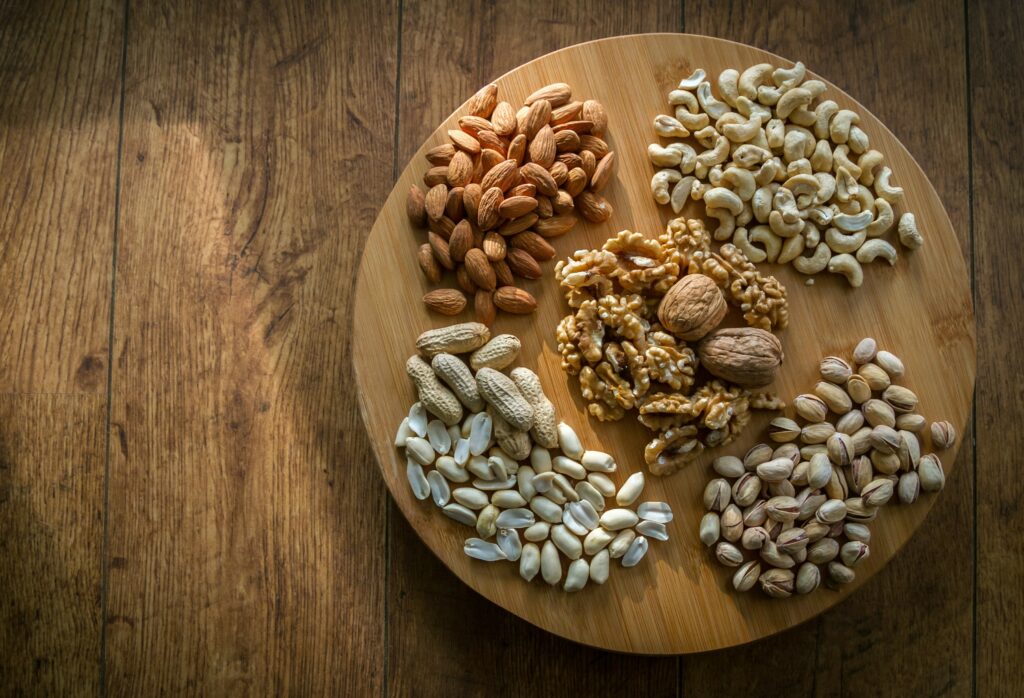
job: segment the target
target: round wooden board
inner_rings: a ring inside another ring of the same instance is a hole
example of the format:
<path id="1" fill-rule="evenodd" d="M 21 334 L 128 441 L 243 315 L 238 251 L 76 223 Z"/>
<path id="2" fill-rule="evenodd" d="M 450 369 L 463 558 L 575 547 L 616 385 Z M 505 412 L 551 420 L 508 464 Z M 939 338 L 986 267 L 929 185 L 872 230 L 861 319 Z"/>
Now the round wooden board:
<path id="1" fill-rule="evenodd" d="M 737 645 L 775 633 L 815 616 L 847 596 L 881 569 L 921 524 L 938 495 L 925 495 L 913 506 L 889 505 L 872 525 L 871 556 L 857 568 L 857 581 L 840 591 L 821 590 L 807 597 L 772 601 L 758 591 L 739 595 L 730 590 L 731 570 L 719 566 L 697 539 L 697 525 L 703 513 L 701 497 L 713 455 L 740 454 L 763 437 L 763 427 L 771 415 L 760 415 L 739 440 L 668 478 L 649 477 L 644 499 L 669 501 L 675 512 L 668 543 L 654 542 L 640 566 L 627 570 L 614 563 L 609 582 L 570 595 L 537 579 L 529 585 L 519 578 L 517 564 L 473 562 L 462 553 L 462 543 L 473 531 L 442 516 L 432 503 L 414 500 L 405 478 L 405 460 L 393 445 L 394 431 L 416 397 L 403 368 L 421 331 L 472 319 L 471 309 L 454 319 L 427 314 L 419 298 L 428 289 L 414 255 L 426 234 L 413 230 L 404 213 L 405 192 L 425 173 L 424 151 L 444 141 L 464 109 L 460 108 L 427 139 L 400 177 L 372 229 L 360 266 L 354 321 L 354 361 L 363 415 L 385 481 L 404 515 L 432 551 L 466 584 L 507 610 L 544 629 L 581 643 L 623 652 L 666 654 L 697 652 Z M 923 249 L 901 255 L 894 269 L 882 263 L 866 267 L 863 288 L 854 291 L 840 278 L 820 275 L 812 288 L 790 267 L 768 267 L 789 289 L 791 322 L 782 336 L 787 360 L 773 388 L 786 400 L 814 386 L 819 358 L 829 354 L 847 355 L 861 337 L 870 336 L 905 360 L 908 370 L 904 383 L 918 393 L 927 420 L 949 419 L 963 431 L 969 412 L 975 372 L 974 320 L 967 274 L 956 235 L 937 195 L 918 165 L 892 134 L 861 105 L 829 83 L 828 97 L 861 114 L 861 125 L 888 160 L 907 198 L 898 211 L 913 210 L 927 241 Z M 793 63 L 752 47 L 701 36 L 658 34 L 606 39 L 567 48 L 532 61 L 498 79 L 499 97 L 517 106 L 536 88 L 559 80 L 570 84 L 577 99 L 595 98 L 606 106 L 609 117 L 608 141 L 619 156 L 618 180 L 605 191 L 616 212 L 604 225 L 581 224 L 554 243 L 561 259 L 576 249 L 599 247 L 609 236 L 626 227 L 653 236 L 663 231 L 672 211 L 653 202 L 648 186 L 653 170 L 646 157 L 654 116 L 668 111 L 666 94 L 698 66 L 713 74 L 762 62 L 788 67 Z M 541 280 L 525 284 L 541 304 L 536 314 L 523 317 L 500 315 L 492 330 L 519 335 L 524 346 L 518 362 L 537 371 L 561 418 L 577 429 L 586 447 L 611 452 L 618 462 L 617 483 L 643 467 L 642 452 L 650 434 L 630 415 L 619 423 L 602 424 L 588 418 L 575 380 L 561 371 L 553 329 L 567 308 L 552 276 L 552 261 Z M 955 452 L 940 454 L 948 473 L 954 463 Z"/>

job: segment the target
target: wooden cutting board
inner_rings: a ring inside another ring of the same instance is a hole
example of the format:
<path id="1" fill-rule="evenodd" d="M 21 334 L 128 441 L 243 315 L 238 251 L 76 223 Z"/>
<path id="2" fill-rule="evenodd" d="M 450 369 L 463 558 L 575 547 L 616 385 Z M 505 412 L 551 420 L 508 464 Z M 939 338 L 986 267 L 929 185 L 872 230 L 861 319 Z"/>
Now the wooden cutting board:
<path id="1" fill-rule="evenodd" d="M 857 568 L 857 580 L 840 591 L 822 589 L 810 596 L 773 601 L 758 591 L 740 595 L 730 589 L 731 570 L 719 566 L 697 538 L 704 487 L 710 476 L 710 458 L 726 453 L 741 455 L 751 444 L 764 439 L 763 428 L 771 414 L 756 419 L 739 440 L 668 478 L 649 477 L 643 499 L 669 501 L 675 512 L 668 543 L 653 542 L 646 558 L 633 570 L 613 564 L 609 582 L 570 595 L 537 579 L 529 585 L 518 578 L 518 564 L 474 562 L 462 553 L 463 540 L 475 532 L 444 517 L 430 501 L 419 502 L 409 493 L 404 459 L 392 445 L 395 429 L 416 397 L 403 366 L 422 330 L 473 319 L 471 309 L 454 319 L 426 313 L 420 299 L 428 288 L 414 257 L 426 234 L 411 227 L 403 209 L 409 185 L 420 183 L 427 166 L 422 153 L 445 140 L 445 133 L 465 111 L 461 107 L 427 139 L 400 177 L 371 230 L 360 267 L 354 319 L 354 362 L 363 416 L 385 481 L 400 509 L 424 542 L 462 581 L 498 605 L 540 627 L 574 641 L 618 651 L 652 654 L 700 652 L 748 642 L 783 630 L 815 616 L 847 596 L 878 572 L 920 526 L 939 495 L 923 495 L 915 505 L 887 505 L 872 526 L 871 556 Z M 918 393 L 927 420 L 949 419 L 963 432 L 969 413 L 975 374 L 975 329 L 968 278 L 956 235 L 935 191 L 916 162 L 889 131 L 860 104 L 829 83 L 828 97 L 860 114 L 862 127 L 886 157 L 907 197 L 902 210 L 914 211 L 927 244 L 915 253 L 902 252 L 894 269 L 883 263 L 866 266 L 863 288 L 852 290 L 843 279 L 822 274 L 810 288 L 791 267 L 768 267 L 789 289 L 791 321 L 782 338 L 787 358 L 774 389 L 787 400 L 814 386 L 819 358 L 828 354 L 847 355 L 862 336 L 870 336 L 902 358 L 909 369 L 903 383 Z M 539 58 L 498 78 L 499 96 L 517 106 L 536 88 L 557 81 L 570 83 L 577 99 L 595 98 L 606 106 L 610 121 L 607 139 L 619 158 L 618 180 L 605 191 L 616 212 L 602 225 L 581 224 L 554 243 L 560 259 L 578 248 L 595 248 L 624 227 L 656 236 L 672 216 L 669 208 L 655 205 L 648 188 L 653 169 L 646 155 L 655 115 L 669 112 L 665 95 L 699 66 L 714 76 L 727 67 L 741 68 L 761 62 L 790 67 L 791 61 L 742 44 L 700 36 L 656 34 L 612 38 L 575 46 Z M 619 463 L 616 483 L 643 467 L 643 446 L 651 435 L 630 415 L 619 423 L 600 423 L 588 418 L 575 381 L 560 370 L 554 327 L 567 310 L 549 264 L 542 279 L 525 285 L 540 300 L 537 313 L 522 318 L 501 314 L 492 330 L 517 334 L 524 344 L 519 363 L 537 371 L 563 419 L 576 428 L 586 447 L 610 452 Z M 955 452 L 940 455 L 949 474 Z"/>

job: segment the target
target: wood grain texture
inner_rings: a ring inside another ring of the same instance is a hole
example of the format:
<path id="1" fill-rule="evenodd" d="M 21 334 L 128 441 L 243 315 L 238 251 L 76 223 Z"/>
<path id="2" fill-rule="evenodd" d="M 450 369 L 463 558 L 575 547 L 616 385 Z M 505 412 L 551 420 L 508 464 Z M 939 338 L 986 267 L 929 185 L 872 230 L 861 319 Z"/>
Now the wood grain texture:
<path id="1" fill-rule="evenodd" d="M 362 235 L 386 189 L 394 120 L 393 61 L 397 16 L 394 4 L 137 2 L 131 5 L 125 119 L 122 226 L 115 316 L 114 439 L 110 480 L 110 559 L 107 690 L 120 695 L 181 694 L 367 695 L 381 692 L 384 500 L 352 399 L 346 309 Z"/>
<path id="2" fill-rule="evenodd" d="M 419 158 L 455 124 L 457 113 L 434 132 L 402 175 L 372 230 L 360 272 L 354 322 L 356 374 L 363 410 L 384 476 L 401 510 L 421 537 L 462 580 L 501 606 L 557 634 L 596 646 L 643 653 L 682 653 L 735 645 L 787 628 L 818 613 L 850 594 L 884 565 L 921 522 L 935 498 L 926 498 L 916 507 L 890 507 L 873 527 L 872 556 L 858 571 L 858 581 L 839 594 L 818 594 L 777 604 L 759 595 L 737 596 L 724 590 L 728 575 L 711 563 L 692 531 L 703 512 L 698 498 L 708 477 L 704 466 L 694 465 L 672 477 L 650 480 L 644 496 L 671 503 L 677 514 L 672 545 L 658 546 L 646 566 L 613 576 L 606 585 L 575 596 L 520 582 L 513 565 L 480 565 L 461 553 L 465 530 L 411 497 L 405 477 L 405 464 L 392 445 L 394 430 L 414 397 L 403 367 L 419 331 L 449 323 L 428 315 L 418 300 L 425 282 L 418 276 L 414 252 L 417 241 L 403 212 L 405 194 L 426 168 Z M 905 359 L 910 368 L 908 383 L 920 396 L 926 418 L 966 423 L 973 386 L 974 326 L 967 275 L 957 238 L 938 198 L 917 165 L 888 130 L 855 101 L 834 89 L 829 96 L 858 111 L 875 147 L 885 152 L 929 241 L 921 251 L 903 256 L 896 270 L 867 268 L 865 286 L 854 292 L 836 277 L 822 278 L 808 291 L 794 269 L 773 270 L 790 289 L 791 326 L 784 339 L 788 364 L 774 387 L 783 395 L 795 395 L 813 384 L 820 356 L 848 350 L 867 333 Z M 662 109 L 667 92 L 698 63 L 714 74 L 728 66 L 783 60 L 748 47 L 692 35 L 645 35 L 589 43 L 540 58 L 498 79 L 499 90 L 516 103 L 537 87 L 559 79 L 571 83 L 578 94 L 597 97 L 608 108 L 610 142 L 620 158 L 618 180 L 608 192 L 617 211 L 606 225 L 581 225 L 554 245 L 562 257 L 575 248 L 598 246 L 613 232 L 626 226 L 656 235 L 670 215 L 651 203 L 646 145 L 653 139 L 644 125 Z M 560 369 L 552 331 L 565 309 L 550 277 L 527 285 L 540 296 L 536 315 L 501 318 L 494 331 L 514 333 L 524 341 L 520 361 L 538 371 L 562 418 L 574 426 L 589 447 L 610 451 L 619 463 L 618 479 L 641 467 L 640 454 L 648 435 L 631 420 L 599 425 L 586 418 L 581 400 Z M 755 424 L 728 451 L 741 453 L 761 436 Z M 962 367 L 946 381 L 927 380 L 950 365 Z M 842 324 L 830 321 L 836 307 L 845 310 Z M 419 279 L 419 285 L 392 283 L 394 278 Z M 651 76 L 652 80 L 633 81 L 632 74 Z M 628 75 L 617 70 L 622 65 L 633 66 Z"/>
<path id="3" fill-rule="evenodd" d="M 724 694 L 752 686 L 764 693 L 777 682 L 774 666 L 790 664 L 793 683 L 816 695 L 871 694 L 882 684 L 897 694 L 963 694 L 971 689 L 973 663 L 971 654 L 973 589 L 971 511 L 973 483 L 972 449 L 965 445 L 956 464 L 956 473 L 921 529 L 898 557 L 851 599 L 812 622 L 771 640 L 736 650 L 684 658 L 683 684 L 698 695 Z M 970 259 L 967 182 L 962 173 L 968 159 L 963 17 L 963 4 L 951 1 L 935 3 L 882 2 L 859 5 L 838 2 L 800 3 L 687 2 L 687 30 L 750 43 L 791 58 L 800 57 L 811 69 L 828 76 L 857 97 L 899 137 L 933 182 L 951 219 L 964 254 Z M 940 615 L 906 601 L 909 591 L 927 593 L 930 606 L 945 609 Z M 934 639 L 927 643 L 906 642 L 907 635 Z M 951 565 L 935 565 L 935 560 L 951 556 Z M 727 671 L 740 662 L 745 671 Z M 908 33 L 916 37 L 912 43 L 902 40 Z M 900 662 L 887 661 L 898 654 Z M 972 443 L 968 432 L 963 443 Z"/>
<path id="4" fill-rule="evenodd" d="M 1024 509 L 1021 505 L 1024 489 L 1020 476 L 1021 453 L 1024 448 L 1024 395 L 1020 387 L 1022 368 L 1020 349 L 1024 336 L 1024 305 L 1019 288 L 1024 256 L 1018 244 L 1022 232 L 1019 212 L 1024 206 L 1024 197 L 1019 184 L 1020 165 L 1017 154 L 1024 146 L 1014 89 L 1006 90 L 1008 75 L 1019 84 L 1024 67 L 1022 52 L 1007 47 L 1019 47 L 1024 37 L 1024 7 L 989 1 L 968 4 L 970 54 L 969 59 L 972 162 L 972 200 L 979 343 L 979 386 L 976 401 L 976 441 L 977 463 L 975 527 L 977 546 L 976 644 L 976 695 L 1007 696 L 1020 694 L 1024 670 L 1021 665 L 1021 648 L 1024 643 L 1024 585 L 1017 582 L 1024 567 Z"/>
<path id="5" fill-rule="evenodd" d="M 108 337 L 123 29 L 120 2 L 0 3 L 0 560 L 0 693 L 73 695 L 95 692 L 100 680 L 103 512 Z"/>
<path id="6" fill-rule="evenodd" d="M 392 503 L 390 510 L 390 561 L 388 583 L 388 668 L 387 691 L 388 695 L 543 695 L 551 691 L 550 676 L 557 675 L 561 685 L 572 686 L 575 693 L 600 695 L 614 690 L 658 697 L 677 694 L 677 659 L 626 658 L 567 643 L 505 612 L 464 585 L 424 546 Z M 571 44 L 615 34 L 676 30 L 679 22 L 679 3 L 560 2 L 456 3 L 440 8 L 438 3 L 419 0 L 403 4 L 400 125 L 396 165 L 402 167 L 432 130 L 457 106 L 488 81 L 534 57 Z M 513 686 L 505 677 L 518 676 Z M 523 665 L 534 669 L 523 673 Z"/>

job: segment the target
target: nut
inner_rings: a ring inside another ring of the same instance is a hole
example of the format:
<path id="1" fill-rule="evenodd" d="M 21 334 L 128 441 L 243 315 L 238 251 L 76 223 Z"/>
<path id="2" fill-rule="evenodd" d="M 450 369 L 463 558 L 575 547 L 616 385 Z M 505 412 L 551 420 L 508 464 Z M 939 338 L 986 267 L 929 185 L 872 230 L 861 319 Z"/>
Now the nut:
<path id="1" fill-rule="evenodd" d="M 702 274 L 692 274 L 685 276 L 673 285 L 664 296 L 659 305 L 657 315 L 662 325 L 671 332 L 682 339 L 689 341 L 699 340 L 720 324 L 727 311 L 727 307 L 724 296 L 714 280 Z"/>
<path id="2" fill-rule="evenodd" d="M 435 289 L 425 294 L 422 299 L 427 308 L 432 311 L 445 315 L 452 316 L 459 314 L 465 307 L 467 303 L 467 299 L 463 293 L 456 289 Z"/>
<path id="3" fill-rule="evenodd" d="M 480 395 L 476 381 L 473 374 L 462 360 L 457 357 L 447 353 L 438 353 L 431 359 L 431 366 L 435 373 L 454 393 L 465 407 L 475 413 L 483 412 L 485 405 Z"/>
<path id="4" fill-rule="evenodd" d="M 500 370 L 511 364 L 517 357 L 521 347 L 520 340 L 516 336 L 509 334 L 502 334 L 494 337 L 483 346 L 473 352 L 470 358 L 470 365 L 475 372 L 484 367 Z"/>
<path id="5" fill-rule="evenodd" d="M 780 341 L 770 332 L 756 328 L 730 328 L 716 331 L 706 337 L 699 346 L 700 363 L 713 375 L 745 387 L 759 387 L 767 385 L 774 380 L 776 371 L 783 362 L 784 356 Z"/>
<path id="6" fill-rule="evenodd" d="M 406 367 L 407 373 L 413 380 L 417 388 L 419 400 L 428 411 L 438 417 L 447 425 L 457 424 L 461 419 L 463 412 L 462 405 L 456 396 L 444 386 L 440 382 L 433 369 L 419 356 L 414 355 L 407 360 Z"/>
<path id="7" fill-rule="evenodd" d="M 513 314 L 528 314 L 536 310 L 537 302 L 530 293 L 522 289 L 512 286 L 503 286 L 495 291 L 493 297 L 494 305 L 500 309 Z"/>
<path id="8" fill-rule="evenodd" d="M 938 422 L 933 422 L 930 429 L 932 444 L 935 448 L 944 450 L 952 447 L 956 443 L 957 433 L 955 428 L 949 421 L 940 421 Z"/>
<path id="9" fill-rule="evenodd" d="M 484 400 L 512 427 L 521 432 L 526 432 L 533 426 L 534 412 L 533 408 L 520 392 L 513 381 L 508 376 L 491 368 L 483 367 L 477 371 L 476 378 L 480 393 Z"/>
<path id="10" fill-rule="evenodd" d="M 852 370 L 848 362 L 839 357 L 831 356 L 823 359 L 820 364 L 820 373 L 823 378 L 828 381 L 840 385 L 844 385 L 850 378 L 852 374 Z"/>
<path id="11" fill-rule="evenodd" d="M 532 407 L 534 412 L 533 424 L 530 431 L 534 441 L 541 446 L 547 448 L 554 448 L 558 446 L 557 420 L 554 406 L 544 393 L 538 376 L 528 368 L 518 367 L 511 371 L 510 376 L 520 393 Z"/>
<path id="12" fill-rule="evenodd" d="M 484 324 L 472 322 L 458 324 L 427 331 L 421 334 L 416 341 L 416 347 L 422 355 L 429 357 L 442 352 L 453 354 L 459 354 L 474 350 L 484 345 L 490 338 L 490 331 Z"/>

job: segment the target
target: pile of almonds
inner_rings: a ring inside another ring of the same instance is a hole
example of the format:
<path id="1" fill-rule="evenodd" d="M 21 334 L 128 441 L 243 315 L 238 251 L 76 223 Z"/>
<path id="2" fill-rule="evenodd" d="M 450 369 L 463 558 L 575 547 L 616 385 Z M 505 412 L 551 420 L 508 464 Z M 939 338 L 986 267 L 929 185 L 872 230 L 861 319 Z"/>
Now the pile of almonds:
<path id="1" fill-rule="evenodd" d="M 941 491 L 946 481 L 941 461 L 933 453 L 921 454 L 926 420 L 917 410 L 917 395 L 895 382 L 905 374 L 903 362 L 890 352 L 879 351 L 873 338 L 860 341 L 853 353 L 856 370 L 842 357 L 827 357 L 820 363 L 821 380 L 811 393 L 794 398 L 793 408 L 804 424 L 783 416 L 772 421 L 768 438 L 781 445 L 756 444 L 742 458 L 721 456 L 712 463 L 718 477 L 708 483 L 703 496 L 706 513 L 700 523 L 700 538 L 722 565 L 737 568 L 731 584 L 738 591 L 748 591 L 759 583 L 766 595 L 780 599 L 817 590 L 824 574 L 828 584 L 833 587 L 853 582 L 856 566 L 870 554 L 870 523 L 894 496 L 903 504 L 913 504 L 921 492 Z M 948 421 L 931 423 L 931 446 L 940 451 L 954 446 L 957 432 Z"/>
<path id="2" fill-rule="evenodd" d="M 617 159 L 603 138 L 608 123 L 604 106 L 593 100 L 573 101 L 570 85 L 555 82 L 532 93 L 518 111 L 507 102 L 499 102 L 497 84 L 486 85 L 468 103 L 468 114 L 459 118 L 459 129 L 447 131 L 450 142 L 432 148 L 426 155 L 431 167 L 423 176 L 426 193 L 414 184 L 407 195 L 407 214 L 414 227 L 427 228 L 428 241 L 420 246 L 417 261 L 430 284 L 439 285 L 446 270 L 454 273 L 458 288 L 440 288 L 429 292 L 422 298 L 428 309 L 446 315 L 457 315 L 467 306 L 467 295 L 473 298 L 477 320 L 490 326 L 498 310 L 522 315 L 536 310 L 536 299 L 527 291 L 516 286 L 516 277 L 533 280 L 541 277 L 540 263 L 554 258 L 555 250 L 547 240 L 567 233 L 577 224 L 577 214 L 592 222 L 604 222 L 613 211 L 601 193 L 613 178 Z"/>
<path id="3" fill-rule="evenodd" d="M 417 341 L 418 354 L 409 358 L 406 370 L 417 386 L 418 398 L 396 432 L 395 446 L 405 450 L 407 478 L 415 498 L 432 500 L 445 516 L 476 530 L 476 536 L 465 539 L 464 554 L 483 562 L 518 561 L 519 575 L 529 583 L 538 574 L 552 587 L 563 581 L 563 557 L 569 561 L 562 588 L 568 592 L 580 591 L 590 581 L 602 585 L 608 578 L 611 560 L 619 558 L 624 568 L 636 566 L 649 550 L 649 540 L 669 540 L 666 526 L 672 519 L 672 509 L 664 502 L 643 502 L 633 509 L 646 484 L 642 473 L 634 473 L 617 488 L 611 478 L 618 466 L 608 453 L 584 449 L 577 434 L 568 424 L 556 422 L 554 407 L 543 391 L 537 374 L 522 366 L 503 373 L 516 359 L 521 345 L 516 337 L 508 334 L 491 337 L 485 325 L 469 322 L 426 332 Z M 457 355 L 469 353 L 465 361 Z"/>

